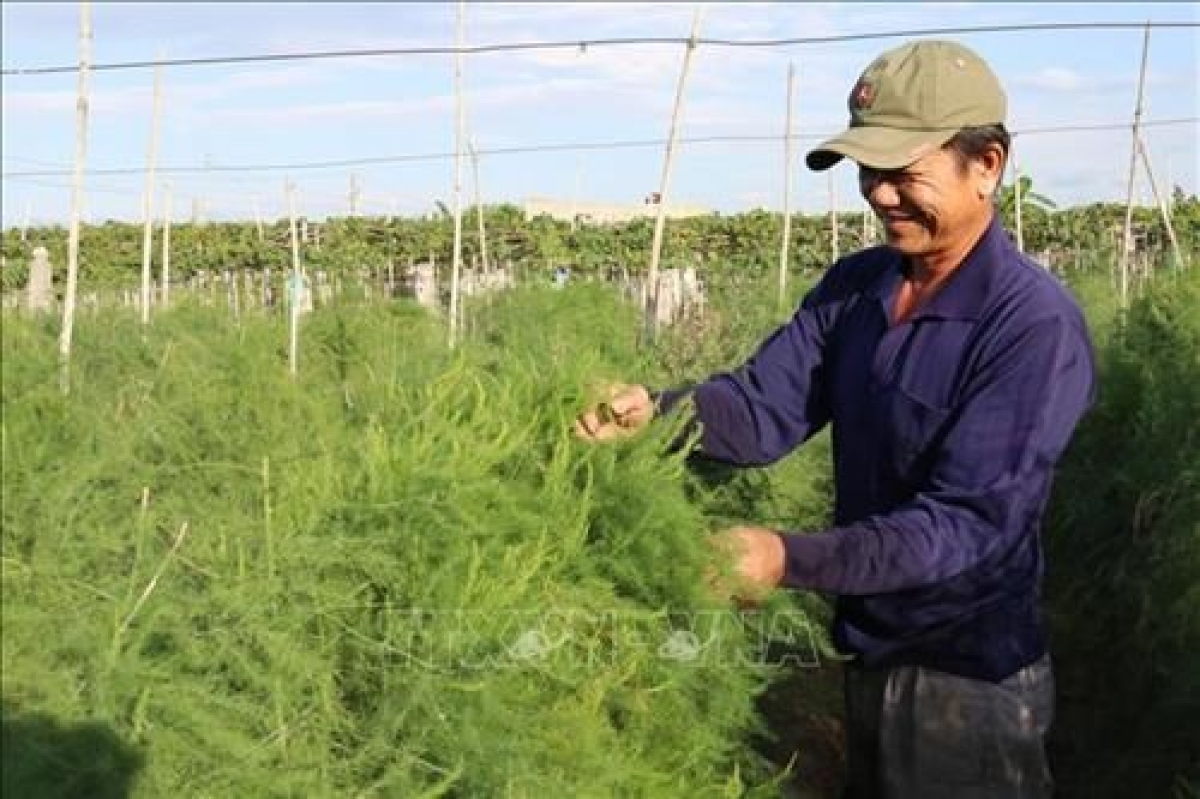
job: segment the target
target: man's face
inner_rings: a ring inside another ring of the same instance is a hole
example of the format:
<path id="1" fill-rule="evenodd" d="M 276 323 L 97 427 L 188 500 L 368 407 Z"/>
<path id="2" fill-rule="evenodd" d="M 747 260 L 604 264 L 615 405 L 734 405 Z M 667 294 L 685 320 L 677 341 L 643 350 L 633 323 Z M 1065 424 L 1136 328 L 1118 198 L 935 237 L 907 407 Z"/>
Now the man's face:
<path id="1" fill-rule="evenodd" d="M 926 155 L 907 167 L 896 170 L 877 170 L 861 165 L 859 175 L 860 191 L 884 225 L 887 245 L 907 256 L 921 258 L 954 253 L 971 244 L 982 226 L 991 218 L 991 195 L 996 177 L 989 168 L 975 160 L 962 167 L 956 154 L 948 150 L 940 149 Z"/>

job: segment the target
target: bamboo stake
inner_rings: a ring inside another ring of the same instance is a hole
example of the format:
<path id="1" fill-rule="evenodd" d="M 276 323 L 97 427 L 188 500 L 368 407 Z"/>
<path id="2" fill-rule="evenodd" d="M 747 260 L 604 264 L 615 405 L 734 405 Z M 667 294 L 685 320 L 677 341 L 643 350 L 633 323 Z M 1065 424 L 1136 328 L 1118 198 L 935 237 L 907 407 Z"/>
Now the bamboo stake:
<path id="1" fill-rule="evenodd" d="M 451 286 L 449 317 L 449 345 L 452 349 L 457 342 L 459 319 L 459 280 L 462 256 L 462 152 L 465 133 L 465 112 L 462 94 L 462 70 L 464 34 L 464 19 L 465 13 L 463 0 L 459 0 L 456 7 L 456 33 L 457 45 L 455 59 L 454 81 L 456 110 L 454 193 L 454 223 Z"/>
<path id="2" fill-rule="evenodd" d="M 581 191 L 582 173 L 582 155 L 576 157 L 576 163 L 575 176 L 573 188 L 571 212 L 571 231 L 575 232 L 578 227 L 579 205 Z"/>
<path id="3" fill-rule="evenodd" d="M 61 330 L 59 339 L 60 385 L 63 393 L 70 393 L 70 359 L 78 277 L 78 258 L 80 231 L 80 216 L 83 197 L 83 175 L 86 158 L 88 108 L 88 78 L 90 71 L 90 64 L 92 33 L 90 0 L 80 0 L 79 58 L 76 134 L 76 148 L 71 200 L 71 214 L 68 247 L 68 269 Z"/>
<path id="4" fill-rule="evenodd" d="M 349 200 L 349 214 L 350 218 L 357 218 L 359 211 L 359 204 L 361 193 L 357 173 L 351 173 L 350 178 L 350 186 L 348 198 Z"/>
<path id="5" fill-rule="evenodd" d="M 475 202 L 477 217 L 481 267 L 483 274 L 490 271 L 487 247 L 484 210 L 481 198 L 481 187 L 479 173 L 478 156 L 473 140 L 468 139 L 468 145 L 473 165 L 473 173 Z"/>
<path id="6" fill-rule="evenodd" d="M 166 567 L 181 545 L 188 532 L 188 524 L 186 520 L 182 525 L 171 546 L 132 609 L 119 628 L 116 635 L 118 641 L 129 627 L 137 613 L 153 592 L 159 580 L 165 572 Z"/>
<path id="7" fill-rule="evenodd" d="M 1165 202 L 1168 214 L 1173 215 L 1175 204 L 1173 194 L 1173 189 L 1175 185 L 1173 177 L 1174 175 L 1171 153 L 1169 149 L 1165 154 L 1164 182 L 1167 189 L 1165 193 Z M 27 220 L 28 218 L 28 205 L 27 207 Z"/>
<path id="8" fill-rule="evenodd" d="M 164 310 L 169 307 L 170 293 L 170 244 L 171 222 L 171 183 L 167 182 L 164 187 L 163 231 L 162 250 L 161 282 L 162 304 Z"/>
<path id="9" fill-rule="evenodd" d="M 148 513 L 150 498 L 150 489 L 147 485 L 142 489 L 133 556 L 133 561 L 130 571 L 125 600 L 127 602 L 133 599 L 136 578 L 142 559 L 148 521 Z M 116 623 L 109 658 L 110 664 L 114 663 L 120 649 L 122 631 L 125 625 Z M 120 618 L 121 609 L 114 609 L 114 621 Z M 164 360 L 169 353 L 169 349 L 164 355 Z"/>
<path id="10" fill-rule="evenodd" d="M 1142 159 L 1153 195 L 1159 208 L 1172 248 L 1173 256 L 1176 269 L 1181 269 L 1184 265 L 1183 257 L 1171 219 L 1171 213 L 1164 195 L 1160 192 L 1143 138 L 1139 135 L 1137 139 L 1137 147 Z"/>
<path id="11" fill-rule="evenodd" d="M 1144 29 L 1143 44 L 1137 92 L 1132 127 L 1131 155 L 1128 175 L 1126 213 L 1124 222 L 1122 252 L 1120 258 L 1120 306 L 1125 309 L 1128 305 L 1129 263 L 1132 246 L 1132 223 L 1134 182 L 1138 152 L 1146 70 L 1148 58 L 1150 27 L 1148 22 Z"/>
<path id="12" fill-rule="evenodd" d="M 289 219 L 291 247 L 292 281 L 288 295 L 290 306 L 289 343 L 289 372 L 294 378 L 298 369 L 298 335 L 300 296 L 302 289 L 302 278 L 300 268 L 300 256 L 294 195 L 295 187 L 291 180 L 287 180 L 285 187 Z"/>
<path id="13" fill-rule="evenodd" d="M 672 164 L 678 136 L 679 121 L 684 101 L 687 80 L 696 46 L 699 31 L 705 8 L 699 4 L 694 11 L 691 30 L 676 91 L 658 194 L 658 205 L 653 236 L 651 257 L 647 281 L 642 288 L 645 325 L 649 338 L 653 339 L 657 332 L 657 320 L 656 307 L 658 273 L 663 242 Z"/>
<path id="14" fill-rule="evenodd" d="M 1021 173 L 1014 149 L 1012 157 L 1012 161 L 1014 176 L 1014 207 L 1017 248 L 1021 253 L 1025 251 L 1023 232 L 1023 198 L 1021 192 Z"/>
<path id="15" fill-rule="evenodd" d="M 832 261 L 836 262 L 840 256 L 839 225 L 836 202 L 836 191 L 834 183 L 832 170 L 827 173 L 828 177 L 828 196 L 831 231 L 831 247 Z"/>
<path id="16" fill-rule="evenodd" d="M 227 281 L 228 296 L 235 325 L 240 324 L 241 312 L 237 273 L 232 271 L 229 271 L 222 275 Z"/>
<path id="17" fill-rule="evenodd" d="M 161 95 L 162 53 L 159 54 L 159 63 L 155 64 L 153 87 L 153 104 L 151 133 L 147 157 L 147 169 L 143 201 L 143 215 L 144 219 L 142 265 L 141 307 L 141 321 L 144 327 L 150 323 L 151 289 L 151 270 L 153 239 L 154 178 L 159 136 L 161 115 Z"/>
<path id="18" fill-rule="evenodd" d="M 264 227 L 258 197 L 253 198 L 253 208 L 256 225 L 257 237 L 260 243 L 265 240 Z"/>
<path id="19" fill-rule="evenodd" d="M 789 261 L 789 249 L 791 234 L 791 196 L 793 165 L 792 142 L 793 101 L 794 93 L 794 64 L 789 63 L 787 75 L 785 123 L 784 132 L 784 150 L 783 225 L 778 282 L 778 308 L 781 313 L 785 309 L 786 289 Z"/>

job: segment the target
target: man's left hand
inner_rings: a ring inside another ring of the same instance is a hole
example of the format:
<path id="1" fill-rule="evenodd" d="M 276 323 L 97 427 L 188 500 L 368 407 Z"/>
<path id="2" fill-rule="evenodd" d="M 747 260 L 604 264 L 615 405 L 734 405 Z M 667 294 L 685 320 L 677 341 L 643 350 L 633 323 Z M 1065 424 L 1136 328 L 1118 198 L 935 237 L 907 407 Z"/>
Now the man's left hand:
<path id="1" fill-rule="evenodd" d="M 713 543 L 719 550 L 732 558 L 734 576 L 740 583 L 733 592 L 736 599 L 743 603 L 753 604 L 759 602 L 783 580 L 785 562 L 785 551 L 782 538 L 778 532 L 767 528 L 743 526 L 729 529 L 714 537 Z"/>

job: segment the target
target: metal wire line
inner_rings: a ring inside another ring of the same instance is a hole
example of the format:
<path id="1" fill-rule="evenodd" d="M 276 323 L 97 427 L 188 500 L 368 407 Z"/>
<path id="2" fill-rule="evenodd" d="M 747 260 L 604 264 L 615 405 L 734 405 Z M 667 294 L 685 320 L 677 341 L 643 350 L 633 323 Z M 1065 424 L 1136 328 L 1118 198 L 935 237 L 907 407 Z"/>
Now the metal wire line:
<path id="1" fill-rule="evenodd" d="M 180 167 L 157 167 L 157 172 L 170 175 L 315 170 L 422 161 L 443 160 L 455 157 L 454 152 L 437 152 L 274 164 Z M 478 156 L 489 156 L 552 152 L 571 152 L 665 146 L 666 139 L 643 139 L 618 141 L 565 143 L 507 147 L 477 150 Z M 1054 126 L 1011 131 L 1013 137 L 1072 132 L 1107 131 L 1129 129 L 1129 123 L 1104 123 Z M 703 137 L 680 137 L 679 143 L 696 144 L 782 141 L 782 135 L 718 135 Z M 73 171 L 65 169 L 5 172 L 0 175 L 4 180 L 69 176 Z M 86 170 L 85 174 L 92 176 L 143 175 L 146 167 L 119 167 Z M 1200 116 L 1153 120 L 1144 120 L 1140 123 L 1142 128 L 1199 123 Z M 792 139 L 825 139 L 831 134 L 793 134 Z"/>
<path id="2" fill-rule="evenodd" d="M 694 40 L 686 37 L 631 37 L 573 40 L 508 42 L 463 46 L 431 46 L 340 50 L 184 58 L 156 61 L 145 60 L 94 64 L 88 68 L 92 71 L 109 71 L 152 68 L 156 66 L 185 67 L 244 63 L 389 56 L 475 54 L 515 51 L 561 49 L 586 49 L 597 47 L 640 45 L 682 45 L 724 47 L 781 47 L 893 38 L 958 34 L 1028 32 L 1036 31 L 1198 28 L 1200 22 L 1178 21 L 1132 22 L 1034 23 L 980 26 L 968 26 L 767 39 L 734 39 L 699 37 Z M 79 64 L 37 67 L 13 67 L 0 69 L 1 76 L 27 76 L 78 72 Z"/>

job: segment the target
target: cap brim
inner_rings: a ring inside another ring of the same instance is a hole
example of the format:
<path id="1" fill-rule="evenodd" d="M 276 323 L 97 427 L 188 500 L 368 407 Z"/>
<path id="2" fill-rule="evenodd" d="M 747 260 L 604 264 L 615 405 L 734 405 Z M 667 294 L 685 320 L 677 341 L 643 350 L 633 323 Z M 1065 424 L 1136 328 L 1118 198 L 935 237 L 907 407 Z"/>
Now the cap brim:
<path id="1" fill-rule="evenodd" d="M 926 154 L 941 147 L 956 134 L 958 130 L 928 131 L 914 131 L 873 126 L 851 127 L 841 134 L 824 142 L 806 155 L 806 163 L 810 170 L 822 171 L 833 166 L 844 157 L 871 168 L 885 170 L 900 169 L 909 165 Z"/>

